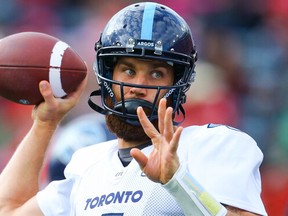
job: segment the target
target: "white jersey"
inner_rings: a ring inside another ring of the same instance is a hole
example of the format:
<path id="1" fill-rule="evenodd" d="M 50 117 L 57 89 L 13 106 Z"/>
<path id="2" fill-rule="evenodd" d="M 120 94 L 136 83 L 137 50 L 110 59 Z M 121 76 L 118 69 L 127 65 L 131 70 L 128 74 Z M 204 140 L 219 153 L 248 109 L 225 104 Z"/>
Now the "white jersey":
<path id="1" fill-rule="evenodd" d="M 151 181 L 143 174 L 136 161 L 132 160 L 128 167 L 123 167 L 118 155 L 118 144 L 115 140 L 83 148 L 76 152 L 65 171 L 66 180 L 53 182 L 36 195 L 40 208 L 46 216 L 54 215 L 107 216 L 164 215 L 184 215 L 183 211 L 173 197 L 163 185 Z M 267 215 L 260 197 L 261 189 L 261 180 L 259 170 L 263 155 L 254 140 L 247 134 L 226 126 L 208 124 L 203 126 L 192 126 L 184 129 L 181 136 L 178 151 L 181 166 L 185 167 L 198 182 L 215 198 L 221 203 L 263 215 Z M 152 151 L 153 145 L 141 150 L 147 155 Z"/>

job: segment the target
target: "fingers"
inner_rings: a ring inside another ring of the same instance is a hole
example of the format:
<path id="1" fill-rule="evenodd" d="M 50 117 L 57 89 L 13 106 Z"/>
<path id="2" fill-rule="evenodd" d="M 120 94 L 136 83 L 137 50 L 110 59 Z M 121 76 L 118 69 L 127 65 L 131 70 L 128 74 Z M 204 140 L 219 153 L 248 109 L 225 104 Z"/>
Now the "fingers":
<path id="1" fill-rule="evenodd" d="M 48 81 L 43 80 L 39 84 L 39 89 L 44 99 L 44 102 L 40 103 L 41 104 L 35 106 L 32 113 L 32 118 L 35 120 L 57 123 L 58 122 L 65 116 L 67 112 L 73 108 L 77 103 L 79 100 L 81 95 L 84 90 L 87 83 L 88 76 L 86 75 L 85 79 L 83 80 L 76 90 L 68 95 L 64 98 L 58 98 L 54 97 L 54 96 L 51 86 Z"/>
<path id="2" fill-rule="evenodd" d="M 184 127 L 178 127 L 174 133 L 174 134 L 171 140 L 170 145 L 170 151 L 174 153 L 178 152 L 177 151 L 180 138 L 183 128 Z"/>
<path id="3" fill-rule="evenodd" d="M 169 143 L 169 147 L 171 152 L 176 153 L 176 152 L 178 148 L 179 139 L 183 129 L 182 127 L 177 127 L 173 125 L 173 108 L 171 107 L 166 108 L 166 99 L 161 99 L 159 105 L 158 116 L 161 116 L 161 118 L 159 118 L 159 128 L 161 128 L 161 132 Z"/>
<path id="4" fill-rule="evenodd" d="M 172 138 L 174 133 L 173 124 L 172 113 L 173 109 L 170 107 L 168 108 L 167 109 L 165 113 L 164 124 L 164 129 L 163 133 L 167 140 L 170 141 Z"/>
<path id="5" fill-rule="evenodd" d="M 41 93 L 43 97 L 45 102 L 50 105 L 57 103 L 53 93 L 52 88 L 49 82 L 44 80 L 39 83 L 39 88 Z M 71 104 L 71 106 L 72 106 L 77 103 L 87 84 L 88 77 L 86 74 L 86 76 L 84 79 L 80 84 L 75 91 L 66 96 L 64 100 L 68 101 L 65 103 L 67 104 Z M 60 100 L 61 99 L 57 100 L 60 101 Z"/>
<path id="6" fill-rule="evenodd" d="M 164 135 L 169 142 L 172 138 L 174 133 L 173 119 L 172 117 L 173 109 L 170 107 L 167 108 L 167 100 L 163 98 L 162 98 L 159 103 L 158 114 L 158 125 L 160 133 Z"/>
<path id="7" fill-rule="evenodd" d="M 178 129 L 180 130 L 175 134 L 174 134 L 177 129 L 178 128 L 173 125 L 173 109 L 170 107 L 166 108 L 166 99 L 161 99 L 159 103 L 158 114 L 158 121 L 159 133 L 157 130 L 149 120 L 142 108 L 143 107 L 138 107 L 137 112 L 138 117 L 143 129 L 149 138 L 153 139 L 162 134 L 169 143 L 173 139 L 178 142 L 182 129 Z M 172 137 L 177 136 L 174 138 Z"/>
<path id="8" fill-rule="evenodd" d="M 146 115 L 142 107 L 138 107 L 137 109 L 137 113 L 140 124 L 141 124 L 144 131 L 147 135 L 149 137 L 152 139 L 156 137 L 159 133 L 152 123 L 150 121 Z"/>
<path id="9" fill-rule="evenodd" d="M 161 99 L 159 103 L 158 110 L 158 125 L 159 131 L 162 135 L 163 134 L 164 128 L 164 123 L 163 121 L 165 117 L 166 107 L 166 99 Z"/>

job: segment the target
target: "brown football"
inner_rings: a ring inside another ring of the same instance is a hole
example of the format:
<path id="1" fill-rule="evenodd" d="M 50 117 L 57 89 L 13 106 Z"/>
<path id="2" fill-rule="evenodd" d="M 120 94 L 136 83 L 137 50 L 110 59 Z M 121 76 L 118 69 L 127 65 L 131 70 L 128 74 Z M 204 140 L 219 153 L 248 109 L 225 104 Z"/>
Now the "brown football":
<path id="1" fill-rule="evenodd" d="M 39 104 L 39 103 L 44 100 L 39 90 L 39 82 L 42 80 L 47 80 L 51 84 L 54 96 L 57 97 L 63 97 L 75 90 L 87 74 L 87 68 L 85 63 L 81 57 L 77 53 L 77 52 L 64 42 L 54 37 L 47 34 L 36 32 L 22 32 L 8 36 L 0 40 L 0 95 L 7 99 L 20 104 L 31 105 Z"/>

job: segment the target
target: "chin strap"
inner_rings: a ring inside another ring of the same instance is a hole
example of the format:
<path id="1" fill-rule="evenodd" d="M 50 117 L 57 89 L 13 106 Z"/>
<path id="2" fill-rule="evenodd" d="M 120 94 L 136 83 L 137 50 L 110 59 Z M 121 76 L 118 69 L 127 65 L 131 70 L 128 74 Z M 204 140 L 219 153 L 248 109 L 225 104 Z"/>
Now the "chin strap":
<path id="1" fill-rule="evenodd" d="M 177 122 L 173 120 L 173 125 L 178 126 L 179 125 L 185 120 L 186 116 L 185 111 L 182 105 L 183 104 L 180 104 L 177 111 L 176 112 L 179 117 L 181 112 L 182 113 L 182 117 L 183 116 L 181 120 L 182 121 Z"/>
<path id="2" fill-rule="evenodd" d="M 98 96 L 101 97 L 101 89 L 94 91 L 90 94 L 88 101 L 88 104 L 92 109 L 101 114 L 106 115 L 113 114 L 112 112 L 105 109 L 98 105 L 92 101 L 92 97 Z M 136 102 L 135 99 L 133 101 L 127 100 L 126 103 L 127 106 L 129 111 L 133 110 L 135 112 L 138 106 L 142 105 L 143 106 L 144 105 L 144 107 L 151 108 L 149 104 L 148 103 L 144 103 L 143 105 L 143 101 L 141 99 L 141 104 L 136 98 Z M 180 125 L 185 119 L 186 116 L 185 111 L 182 105 L 180 104 L 178 109 L 176 112 L 179 117 L 181 112 L 183 117 L 182 117 L 181 121 L 177 122 L 173 121 L 173 124 L 176 126 Z M 134 125 L 140 125 L 138 119 L 129 119 L 126 117 L 125 119 L 123 118 L 127 123 Z M 116 106 L 119 112 L 121 109 L 121 103 L 118 103 Z M 132 101 L 133 103 L 130 102 Z"/>
<path id="3" fill-rule="evenodd" d="M 95 103 L 92 101 L 92 97 L 97 96 L 101 96 L 101 90 L 99 89 L 100 90 L 93 91 L 90 95 L 88 100 L 88 104 L 92 109 L 101 114 L 105 115 L 112 114 L 110 111 L 106 110 L 99 106 Z"/>

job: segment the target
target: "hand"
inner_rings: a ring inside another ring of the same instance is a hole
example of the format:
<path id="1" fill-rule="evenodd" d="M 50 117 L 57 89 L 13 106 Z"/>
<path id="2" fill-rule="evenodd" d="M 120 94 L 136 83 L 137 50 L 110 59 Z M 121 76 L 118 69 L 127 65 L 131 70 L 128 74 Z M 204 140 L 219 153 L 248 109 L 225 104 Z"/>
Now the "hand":
<path id="1" fill-rule="evenodd" d="M 179 166 L 179 159 L 177 153 L 178 144 L 183 127 L 174 127 L 172 119 L 172 108 L 170 107 L 166 108 L 166 99 L 161 99 L 159 103 L 158 114 L 158 120 L 159 132 L 149 120 L 146 115 L 142 108 L 143 107 L 138 107 L 137 112 L 138 117 L 141 124 L 147 136 L 151 138 L 154 148 L 150 155 L 147 158 L 138 148 L 133 148 L 131 151 L 131 155 L 138 163 L 140 167 L 149 179 L 155 182 L 159 182 L 165 184 L 171 179 L 177 170 Z"/>
<path id="2" fill-rule="evenodd" d="M 45 101 L 34 107 L 32 114 L 32 116 L 33 120 L 43 124 L 43 123 L 47 123 L 53 125 L 58 125 L 58 124 L 69 110 L 70 110 L 76 105 L 79 100 L 82 93 L 87 83 L 88 76 L 85 77 L 85 78 L 74 92 L 71 93 L 64 98 L 55 98 L 53 94 L 51 86 L 48 81 L 41 81 L 39 84 L 39 88 L 42 95 Z"/>

